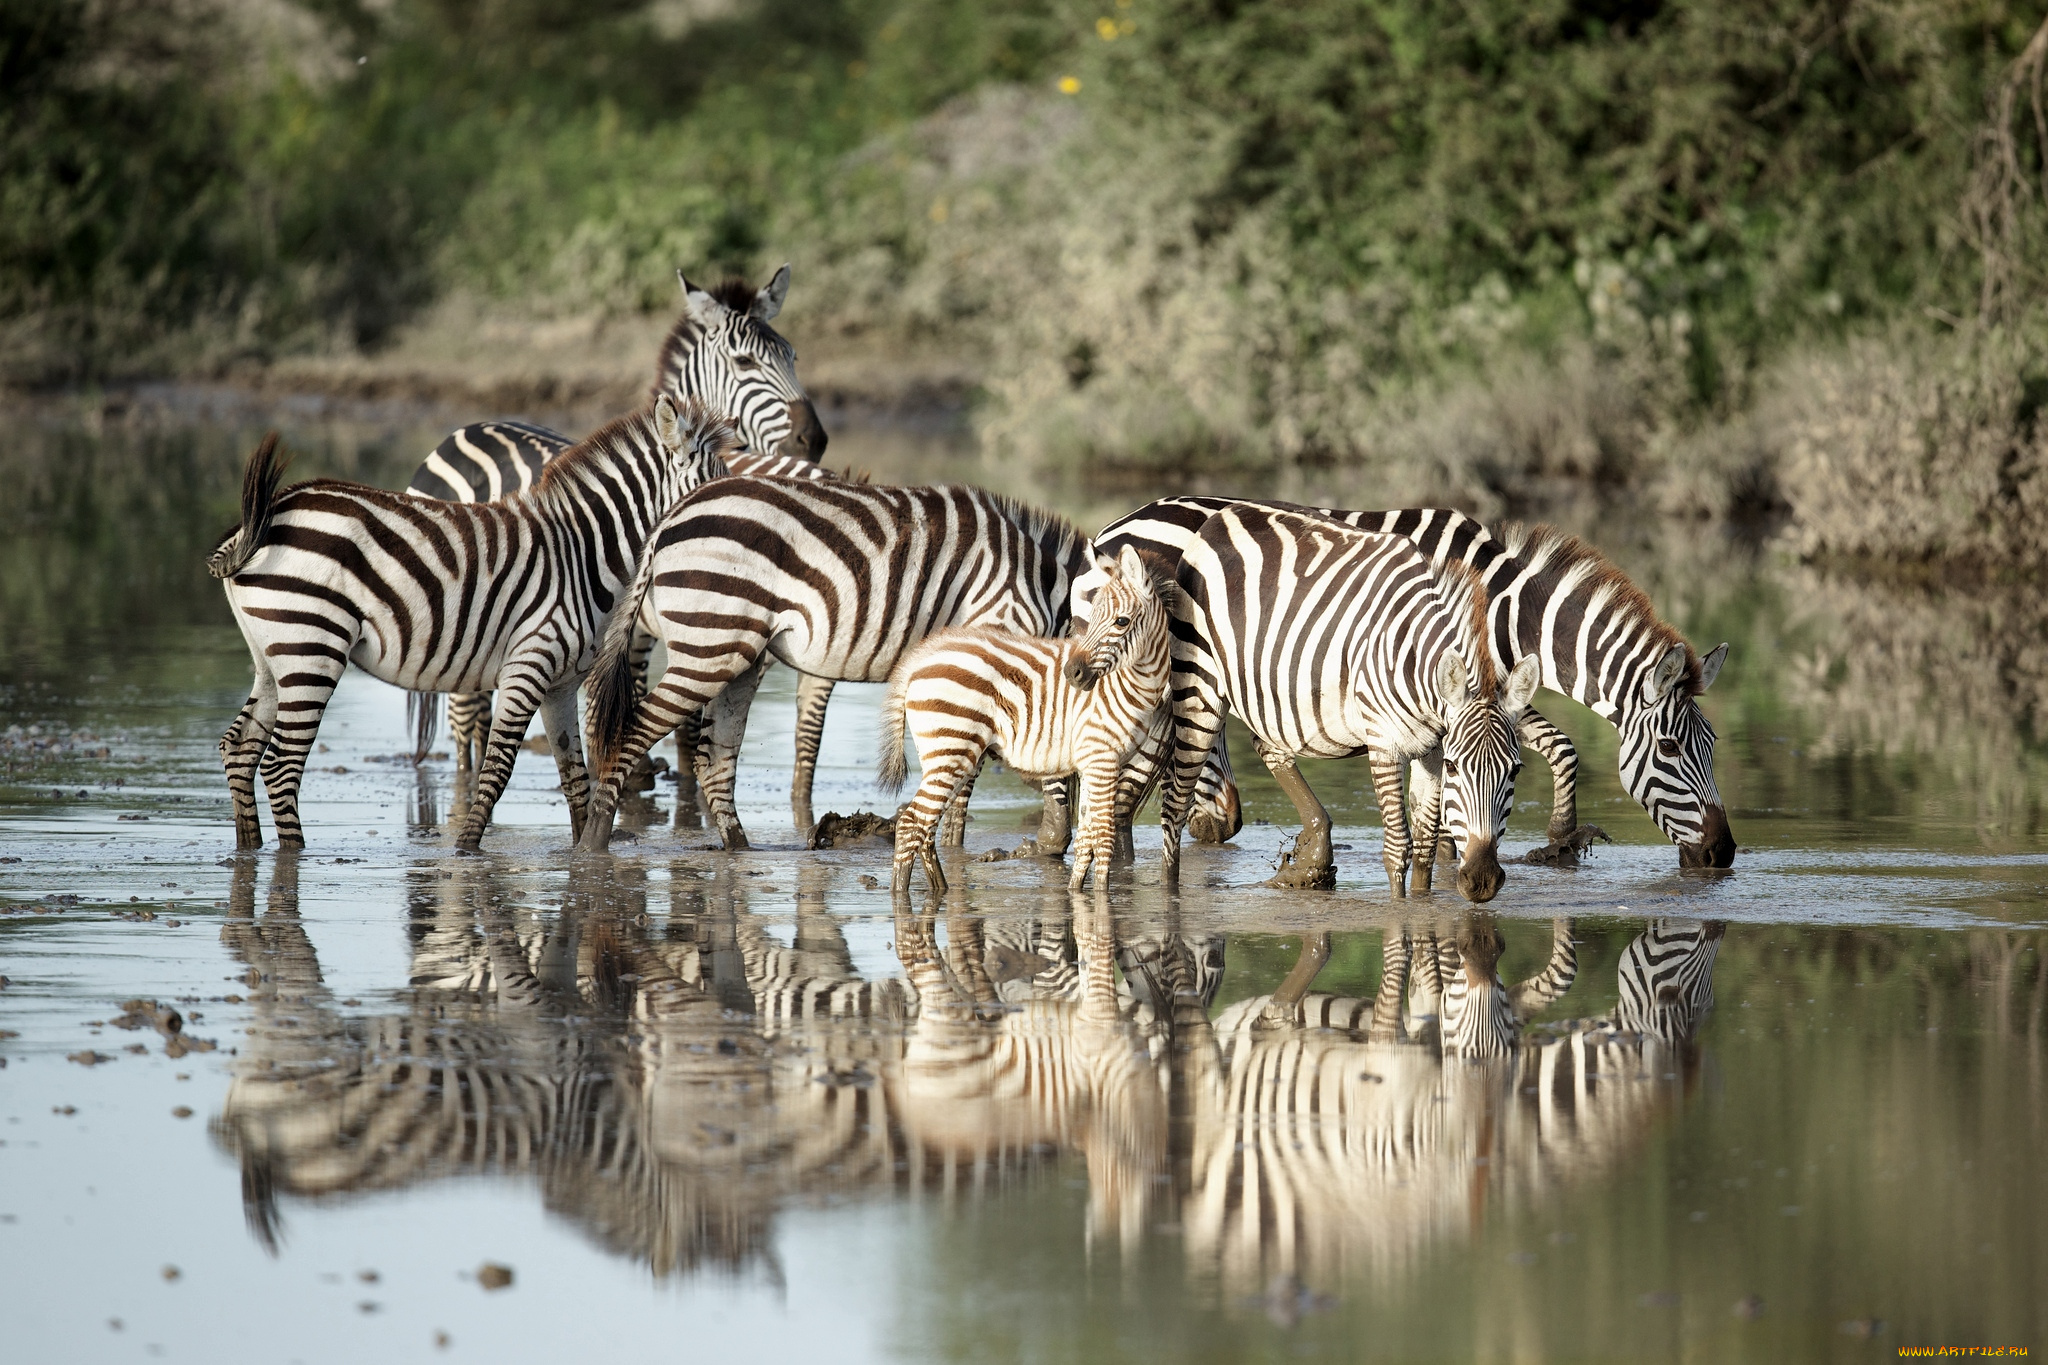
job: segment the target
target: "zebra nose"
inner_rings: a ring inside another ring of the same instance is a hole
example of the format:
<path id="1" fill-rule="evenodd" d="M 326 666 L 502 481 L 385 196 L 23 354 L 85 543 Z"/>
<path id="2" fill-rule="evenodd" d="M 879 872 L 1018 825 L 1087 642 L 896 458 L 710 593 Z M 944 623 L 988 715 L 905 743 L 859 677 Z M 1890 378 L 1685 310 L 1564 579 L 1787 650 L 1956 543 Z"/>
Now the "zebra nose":
<path id="1" fill-rule="evenodd" d="M 789 402 L 788 411 L 790 422 L 789 434 L 776 446 L 774 454 L 802 458 L 815 462 L 821 459 L 828 442 L 827 434 L 810 400 L 802 398 Z"/>
<path id="2" fill-rule="evenodd" d="M 1067 660 L 1065 667 L 1065 676 L 1070 684 L 1084 691 L 1091 689 L 1096 679 L 1094 671 L 1088 659 L 1078 651 Z"/>
<path id="3" fill-rule="evenodd" d="M 1709 803 L 1705 806 L 1700 839 L 1697 844 L 1680 846 L 1681 868 L 1726 868 L 1732 866 L 1736 847 L 1723 806 Z"/>
<path id="4" fill-rule="evenodd" d="M 1505 881 L 1505 875 L 1498 860 L 1495 842 L 1491 839 L 1483 841 L 1474 840 L 1469 843 L 1466 854 L 1458 870 L 1457 887 L 1460 894 L 1470 902 L 1483 904 L 1497 896 Z"/>

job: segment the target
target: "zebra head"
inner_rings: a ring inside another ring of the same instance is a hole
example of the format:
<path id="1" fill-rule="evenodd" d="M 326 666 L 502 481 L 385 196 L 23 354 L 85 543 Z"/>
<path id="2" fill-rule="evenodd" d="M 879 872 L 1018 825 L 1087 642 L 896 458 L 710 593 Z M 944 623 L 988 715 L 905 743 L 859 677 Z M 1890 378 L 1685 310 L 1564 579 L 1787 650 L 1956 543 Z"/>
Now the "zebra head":
<path id="1" fill-rule="evenodd" d="M 1498 849 L 1512 805 L 1515 780 L 1521 768 L 1521 742 L 1516 720 L 1529 704 L 1540 678 L 1540 661 L 1533 655 L 1524 657 L 1500 684 L 1485 676 L 1474 678 L 1459 653 L 1448 649 L 1439 657 L 1434 680 L 1446 726 L 1441 743 L 1443 780 L 1449 791 L 1445 806 L 1452 823 L 1449 831 L 1460 848 L 1457 888 L 1462 895 L 1478 904 L 1496 896 L 1506 877 L 1498 861 Z"/>
<path id="2" fill-rule="evenodd" d="M 1715 681 L 1729 648 L 1725 642 L 1698 661 L 1696 674 L 1689 669 L 1690 649 L 1681 641 L 1666 647 L 1632 699 L 1613 716 L 1620 733 L 1620 770 L 1626 787 L 1680 850 L 1682 867 L 1731 867 L 1736 847 L 1712 773 L 1715 733 L 1696 700 Z"/>
<path id="3" fill-rule="evenodd" d="M 733 425 L 700 401 L 684 400 L 680 404 L 666 393 L 655 400 L 651 417 L 654 434 L 668 461 L 668 478 L 673 482 L 665 498 L 672 503 L 700 485 L 729 473 L 723 457 L 737 446 Z"/>
<path id="4" fill-rule="evenodd" d="M 1146 660 L 1164 656 L 1167 628 L 1163 600 L 1163 581 L 1156 578 L 1133 546 L 1125 545 L 1115 560 L 1098 556 L 1095 567 L 1104 579 L 1094 594 L 1087 624 L 1070 653 L 1064 674 L 1069 682 L 1086 691 L 1125 658 Z"/>
<path id="5" fill-rule="evenodd" d="M 663 345 L 655 390 L 682 398 L 694 398 L 731 419 L 748 451 L 819 461 L 827 445 L 827 435 L 796 372 L 796 354 L 790 343 L 769 325 L 780 311 L 791 277 L 786 264 L 758 291 L 743 281 L 729 281 L 706 291 L 678 273 L 685 296 L 685 312 Z"/>

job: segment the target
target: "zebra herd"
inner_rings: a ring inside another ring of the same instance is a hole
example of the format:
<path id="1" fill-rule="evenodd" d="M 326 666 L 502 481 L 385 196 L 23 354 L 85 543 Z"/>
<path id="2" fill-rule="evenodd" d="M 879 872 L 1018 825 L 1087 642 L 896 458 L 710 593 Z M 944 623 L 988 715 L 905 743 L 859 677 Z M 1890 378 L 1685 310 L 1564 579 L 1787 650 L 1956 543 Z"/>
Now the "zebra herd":
<path id="1" fill-rule="evenodd" d="M 1456 851 L 1460 894 L 1483 903 L 1503 884 L 1498 850 L 1524 743 L 1544 757 L 1555 778 L 1552 847 L 1585 837 L 1576 817 L 1576 755 L 1567 737 L 1529 705 L 1539 684 L 1573 697 L 1618 728 L 1622 781 L 1693 866 L 1729 866 L 1736 850 L 1712 772 L 1713 731 L 1698 706 L 1728 647 L 1699 656 L 1619 570 L 1585 543 L 1547 527 L 1490 529 L 1451 509 L 1360 512 L 1221 498 L 1161 498 L 1088 538 L 1060 516 L 972 486 L 880 487 L 820 469 L 826 438 L 786 340 L 772 328 L 790 283 L 786 265 L 765 285 L 684 286 L 685 311 L 662 347 L 650 402 L 578 442 L 521 422 L 478 423 L 444 440 L 400 495 L 325 479 L 282 490 L 275 434 L 249 460 L 239 521 L 210 557 L 255 662 L 253 691 L 220 743 L 242 849 L 262 844 L 254 781 L 260 770 L 280 844 L 303 845 L 297 793 L 327 702 L 348 663 L 417 694 L 449 693 L 458 761 L 476 766 L 476 789 L 455 844 L 476 852 L 536 712 L 556 761 L 577 847 L 602 851 L 628 778 L 661 738 L 676 732 L 685 801 L 695 787 L 727 850 L 748 846 L 733 796 L 741 737 L 764 671 L 777 659 L 802 673 L 793 808 L 805 828 L 825 703 L 836 680 L 885 682 L 919 749 L 926 777 L 897 827 L 896 890 L 921 856 L 935 891 L 943 886 L 928 831 L 946 806 L 947 842 L 956 843 L 976 765 L 990 751 L 1043 780 L 1047 803 L 1036 851 L 1066 853 L 1073 774 L 1081 771 L 1085 813 L 1074 883 L 1127 843 L 1138 802 L 1161 786 L 1163 871 L 1177 875 L 1183 830 L 1227 840 L 1241 820 L 1221 727 L 1236 714 L 1304 826 L 1277 884 L 1328 887 L 1335 877 L 1327 813 L 1296 767 L 1298 758 L 1368 757 L 1387 834 L 1382 858 L 1393 895 L 1429 887 L 1440 842 Z M 1140 579 L 1165 615 L 1164 651 L 1138 647 L 1138 618 L 1118 605 Z M 901 725 L 885 726 L 883 773 L 902 772 Z M 576 690 L 588 681 L 591 704 L 579 724 Z M 650 684 L 646 665 L 657 641 L 664 657 Z"/>

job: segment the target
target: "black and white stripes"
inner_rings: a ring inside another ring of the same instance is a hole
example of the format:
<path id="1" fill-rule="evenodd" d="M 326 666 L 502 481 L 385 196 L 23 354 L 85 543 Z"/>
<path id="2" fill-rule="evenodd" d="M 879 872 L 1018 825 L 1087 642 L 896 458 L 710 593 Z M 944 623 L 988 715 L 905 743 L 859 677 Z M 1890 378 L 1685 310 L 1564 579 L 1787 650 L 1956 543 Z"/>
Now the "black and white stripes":
<path id="1" fill-rule="evenodd" d="M 697 491 L 671 511 L 651 540 L 631 590 L 607 627 L 605 651 L 592 684 L 591 729 L 602 772 L 596 819 L 582 837 L 585 847 L 604 847 L 623 770 L 687 717 L 710 708 L 704 795 L 727 848 L 747 846 L 733 801 L 733 771 L 749 705 L 770 658 L 820 677 L 851 681 L 885 681 L 906 652 L 932 632 L 950 626 L 994 626 L 1036 635 L 1054 635 L 1064 627 L 1071 581 L 1089 565 L 1087 540 L 1061 518 L 980 489 L 964 487 L 892 488 L 735 477 Z M 644 699 L 634 704 L 629 638 L 643 602 L 650 606 L 668 652 L 665 672 Z"/>
<path id="2" fill-rule="evenodd" d="M 1521 752 L 1514 721 L 1536 686 L 1535 664 L 1522 664 L 1501 684 L 1484 641 L 1485 593 L 1470 573 L 1439 578 L 1406 540 L 1353 530 L 1309 513 L 1238 503 L 1212 513 L 1181 555 L 1174 650 L 1172 771 L 1162 808 L 1165 867 L 1175 874 L 1191 795 L 1221 729 L 1226 706 L 1251 729 L 1265 761 L 1302 815 L 1304 828 L 1280 884 L 1329 885 L 1333 879 L 1328 816 L 1294 765 L 1299 756 L 1335 758 L 1369 754 L 1386 831 L 1383 859 L 1393 894 L 1405 896 L 1410 849 L 1401 784 L 1407 762 L 1440 752 L 1443 779 L 1461 791 L 1469 817 L 1458 889 L 1473 901 L 1489 900 L 1505 881 L 1496 856 Z"/>
<path id="3" fill-rule="evenodd" d="M 261 844 L 253 781 L 260 761 L 280 843 L 303 844 L 296 798 L 304 766 L 332 690 L 350 662 L 382 680 L 416 691 L 501 691 L 503 697 L 475 797 L 457 843 L 475 849 L 535 710 L 542 711 L 574 820 L 579 821 L 586 792 L 573 692 L 594 655 L 604 615 L 630 577 L 641 546 L 664 509 L 692 487 L 723 475 L 732 429 L 694 406 L 682 411 L 664 397 L 650 409 L 609 424 L 552 465 L 528 492 L 495 503 L 467 504 L 425 501 L 337 481 L 315 480 L 278 494 L 274 439 L 252 457 L 245 485 L 242 522 L 208 561 L 223 585 L 256 665 L 252 695 L 220 742 L 242 848 Z"/>

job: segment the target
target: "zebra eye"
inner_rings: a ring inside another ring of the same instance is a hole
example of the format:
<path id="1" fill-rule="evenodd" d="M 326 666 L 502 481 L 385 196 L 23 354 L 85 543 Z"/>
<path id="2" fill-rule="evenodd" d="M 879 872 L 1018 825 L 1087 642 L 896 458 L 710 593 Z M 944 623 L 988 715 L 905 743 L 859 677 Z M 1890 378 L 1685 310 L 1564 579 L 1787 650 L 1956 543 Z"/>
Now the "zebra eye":
<path id="1" fill-rule="evenodd" d="M 1127 616 L 1118 616 L 1115 620 L 1115 624 L 1117 628 L 1122 629 L 1128 628 L 1131 619 Z"/>
<path id="2" fill-rule="evenodd" d="M 1666 757 L 1678 757 L 1681 748 L 1675 740 L 1665 738 L 1658 742 L 1659 753 Z"/>
<path id="3" fill-rule="evenodd" d="M 1443 769 L 1445 776 L 1455 778 L 1458 774 L 1458 765 L 1456 761 L 1452 759 L 1446 758 L 1443 764 Z"/>
<path id="4" fill-rule="evenodd" d="M 735 355 L 732 359 L 735 367 L 740 369 L 753 370 L 760 368 L 759 361 L 748 355 Z"/>

